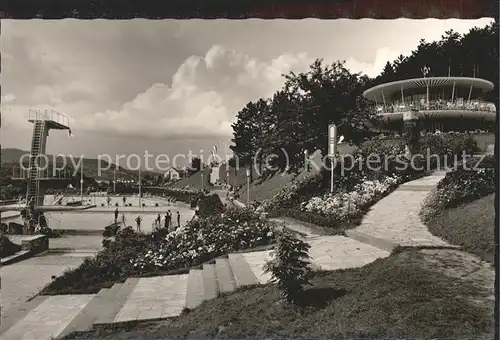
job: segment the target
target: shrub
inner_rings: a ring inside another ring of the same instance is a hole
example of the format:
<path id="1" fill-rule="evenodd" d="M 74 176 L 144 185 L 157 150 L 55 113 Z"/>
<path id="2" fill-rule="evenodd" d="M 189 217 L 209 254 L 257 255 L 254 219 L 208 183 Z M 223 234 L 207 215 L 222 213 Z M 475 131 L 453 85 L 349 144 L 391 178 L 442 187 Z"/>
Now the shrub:
<path id="1" fill-rule="evenodd" d="M 495 169 L 489 168 L 481 169 L 477 171 L 473 170 L 468 170 L 461 167 L 456 170 L 448 173 L 438 184 L 436 190 L 432 191 L 424 201 L 420 214 L 423 222 L 427 222 L 442 211 L 447 209 L 456 207 L 462 204 L 467 203 L 486 196 L 495 192 Z"/>
<path id="2" fill-rule="evenodd" d="M 13 255 L 21 250 L 21 246 L 14 243 L 10 241 L 8 237 L 4 235 L 0 235 L 0 252 L 1 258 L 2 258 Z"/>
<path id="3" fill-rule="evenodd" d="M 281 295 L 288 303 L 296 303 L 304 289 L 305 286 L 310 284 L 311 273 L 308 252 L 310 245 L 296 237 L 289 231 L 285 229 L 283 232 L 278 235 L 275 250 L 273 253 L 274 258 L 266 263 L 264 267 L 264 271 L 272 275 L 271 282 L 276 283 L 281 293 Z"/>
<path id="4" fill-rule="evenodd" d="M 198 208 L 197 215 L 203 218 L 207 218 L 213 215 L 217 215 L 223 212 L 224 208 L 219 196 L 216 194 L 211 194 L 213 195 L 203 196 L 198 202 Z"/>
<path id="5" fill-rule="evenodd" d="M 116 236 L 120 228 L 120 224 L 119 223 L 115 223 L 111 225 L 105 227 L 105 229 L 103 233 L 103 237 L 111 237 Z"/>

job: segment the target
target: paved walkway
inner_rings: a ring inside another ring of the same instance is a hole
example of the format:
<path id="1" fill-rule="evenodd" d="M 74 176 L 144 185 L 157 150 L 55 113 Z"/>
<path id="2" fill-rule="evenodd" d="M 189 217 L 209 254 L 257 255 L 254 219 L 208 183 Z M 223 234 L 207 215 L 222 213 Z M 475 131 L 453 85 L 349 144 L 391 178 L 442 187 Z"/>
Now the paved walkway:
<path id="1" fill-rule="evenodd" d="M 61 256 L 58 254 L 49 254 L 38 256 L 9 265 L 0 268 L 0 274 L 2 278 L 0 296 L 2 311 L 8 311 L 8 309 L 22 303 L 35 295 L 49 283 L 52 281 L 52 276 L 59 276 L 66 270 L 78 267 L 83 261 L 88 254 L 81 254 L 81 256 Z"/>
<path id="2" fill-rule="evenodd" d="M 360 226 L 353 229 L 354 232 L 370 238 L 374 238 L 384 240 L 392 243 L 396 245 L 407 246 L 444 246 L 453 247 L 442 239 L 431 234 L 425 225 L 421 222 L 419 214 L 422 204 L 427 196 L 430 192 L 444 176 L 444 173 L 436 173 L 432 175 L 406 183 L 397 188 L 394 192 L 377 202 L 365 216 Z M 353 234 L 348 231 L 347 235 Z"/>

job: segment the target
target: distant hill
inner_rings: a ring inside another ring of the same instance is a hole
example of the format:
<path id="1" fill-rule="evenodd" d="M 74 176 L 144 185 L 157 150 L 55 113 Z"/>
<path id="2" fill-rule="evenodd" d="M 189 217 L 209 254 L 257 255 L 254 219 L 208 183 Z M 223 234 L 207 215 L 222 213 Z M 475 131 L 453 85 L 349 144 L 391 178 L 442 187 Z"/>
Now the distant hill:
<path id="1" fill-rule="evenodd" d="M 138 176 L 138 171 L 124 168 L 120 166 L 117 167 L 115 164 L 110 164 L 103 160 L 88 158 L 83 158 L 83 171 L 85 176 L 93 177 L 97 180 L 111 181 L 114 177 L 114 171 L 116 167 L 116 178 L 126 180 L 137 180 Z M 19 168 L 19 163 L 22 156 L 28 154 L 29 156 L 29 151 L 27 151 L 15 148 L 5 148 L 1 150 L 1 158 L 2 175 L 10 176 L 13 172 L 12 168 Z M 141 176 L 159 176 L 161 173 L 149 171 L 142 171 Z M 74 166 L 71 158 L 67 157 L 66 162 L 67 167 L 72 170 Z M 57 164 L 63 164 L 62 157 L 55 160 Z M 50 163 L 51 164 L 54 158 L 52 155 L 47 155 Z M 28 158 L 27 156 L 23 164 L 28 167 Z M 78 165 L 79 159 L 74 159 L 75 165 Z M 99 163 L 102 170 L 99 175 Z"/>

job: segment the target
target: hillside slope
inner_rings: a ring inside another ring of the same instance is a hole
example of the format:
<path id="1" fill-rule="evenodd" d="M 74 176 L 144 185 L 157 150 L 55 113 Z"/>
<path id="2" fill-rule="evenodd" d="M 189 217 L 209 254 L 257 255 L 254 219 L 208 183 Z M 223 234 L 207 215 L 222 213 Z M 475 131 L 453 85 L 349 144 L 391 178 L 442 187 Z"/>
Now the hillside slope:
<path id="1" fill-rule="evenodd" d="M 114 177 L 114 169 L 116 168 L 116 179 L 133 180 L 138 180 L 138 171 L 126 169 L 122 167 L 117 167 L 113 164 L 106 162 L 108 161 L 89 158 L 83 158 L 83 167 L 84 175 L 100 180 L 112 181 Z M 22 150 L 14 148 L 6 148 L 1 150 L 2 161 L 1 166 L 2 170 L 0 175 L 5 176 L 12 176 L 14 174 L 19 175 L 19 164 L 20 160 L 23 155 L 29 155 L 29 151 Z M 47 155 L 50 164 L 52 164 L 54 159 L 55 159 L 57 165 L 61 167 L 61 165 L 66 164 L 68 169 L 72 170 L 80 163 L 78 158 L 72 160 L 69 156 L 64 160 L 60 157 L 56 158 L 52 155 Z M 142 176 L 149 175 L 157 176 L 159 173 L 148 171 L 142 171 Z M 23 162 L 26 167 L 28 166 L 28 157 L 26 157 Z"/>

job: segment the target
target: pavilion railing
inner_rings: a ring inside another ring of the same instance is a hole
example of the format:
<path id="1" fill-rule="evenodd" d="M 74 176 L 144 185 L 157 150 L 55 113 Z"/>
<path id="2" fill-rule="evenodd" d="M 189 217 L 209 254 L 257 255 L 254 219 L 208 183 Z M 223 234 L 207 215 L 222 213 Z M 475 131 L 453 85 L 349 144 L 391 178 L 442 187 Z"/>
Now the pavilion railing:
<path id="1" fill-rule="evenodd" d="M 375 113 L 390 113 L 405 112 L 411 110 L 425 111 L 434 110 L 466 110 L 477 111 L 496 112 L 496 105 L 490 102 L 480 101 L 476 100 L 468 102 L 463 102 L 441 101 L 430 101 L 428 104 L 419 102 L 405 103 L 396 102 L 386 106 L 379 106 L 375 107 Z"/>

